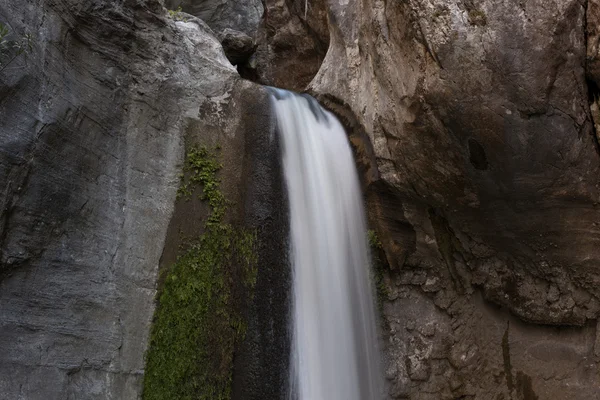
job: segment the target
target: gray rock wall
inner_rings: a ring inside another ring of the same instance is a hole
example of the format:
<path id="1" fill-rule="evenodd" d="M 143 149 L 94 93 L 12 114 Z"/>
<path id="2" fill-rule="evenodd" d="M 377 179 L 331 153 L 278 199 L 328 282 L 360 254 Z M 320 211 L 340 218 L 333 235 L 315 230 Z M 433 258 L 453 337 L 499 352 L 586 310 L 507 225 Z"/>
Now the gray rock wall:
<path id="1" fill-rule="evenodd" d="M 205 22 L 219 35 L 226 29 L 230 29 L 244 33 L 252 38 L 255 37 L 264 11 L 262 0 L 165 0 L 165 7 L 171 10 L 176 10 L 180 7 L 185 12 L 195 16 L 201 19 Z"/>
<path id="2" fill-rule="evenodd" d="M 0 227 L 0 399 L 134 399 L 139 397 L 148 332 L 154 308 L 156 276 L 179 181 L 178 176 L 183 156 L 184 133 L 194 121 L 202 121 L 204 139 L 236 134 L 242 109 L 237 107 L 225 117 L 221 112 L 232 100 L 230 93 L 239 83 L 239 76 L 225 57 L 210 29 L 201 21 L 192 17 L 177 21 L 170 19 L 158 1 L 38 1 L 0 3 L 0 20 L 9 21 L 18 32 L 33 30 L 34 52 L 20 58 L 0 73 L 0 177 L 2 213 Z"/>

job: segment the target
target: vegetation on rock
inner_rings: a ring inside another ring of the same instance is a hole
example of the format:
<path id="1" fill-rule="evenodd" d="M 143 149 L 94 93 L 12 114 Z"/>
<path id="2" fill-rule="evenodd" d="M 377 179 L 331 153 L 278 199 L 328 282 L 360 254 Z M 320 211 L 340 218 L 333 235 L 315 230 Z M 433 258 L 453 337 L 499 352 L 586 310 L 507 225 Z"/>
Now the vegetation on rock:
<path id="1" fill-rule="evenodd" d="M 367 230 L 367 237 L 370 250 L 372 265 L 372 278 L 375 286 L 377 297 L 377 303 L 380 313 L 383 314 L 383 303 L 387 298 L 389 293 L 384 280 L 384 275 L 385 265 L 383 259 L 382 261 L 383 246 L 379 238 L 374 230 Z"/>
<path id="2" fill-rule="evenodd" d="M 239 302 L 251 296 L 257 274 L 256 235 L 224 222 L 228 203 L 220 190 L 217 172 L 222 167 L 215 154 L 204 147 L 194 147 L 188 152 L 184 168 L 185 173 L 178 195 L 187 200 L 191 199 L 194 186 L 201 185 L 203 189 L 200 199 L 208 203 L 210 210 L 203 234 L 191 241 L 170 270 L 160 293 L 152 329 L 145 373 L 143 399 L 148 400 L 224 400 L 230 398 L 234 348 L 245 335 L 246 325 L 239 311 Z M 240 281 L 245 291 L 238 293 Z"/>
<path id="3" fill-rule="evenodd" d="M 182 16 L 182 11 L 183 13 L 181 6 L 180 6 L 175 10 L 167 10 L 169 17 L 177 21 L 181 20 L 185 22 L 187 22 L 187 18 L 186 18 Z"/>

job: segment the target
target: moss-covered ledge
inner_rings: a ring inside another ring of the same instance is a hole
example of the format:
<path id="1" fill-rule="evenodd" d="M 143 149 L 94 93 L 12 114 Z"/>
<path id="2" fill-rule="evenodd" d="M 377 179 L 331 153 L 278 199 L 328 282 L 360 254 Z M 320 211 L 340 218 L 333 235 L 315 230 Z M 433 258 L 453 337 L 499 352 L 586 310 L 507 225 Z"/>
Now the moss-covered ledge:
<path id="1" fill-rule="evenodd" d="M 188 238 L 181 247 L 174 265 L 164 271 L 159 284 L 158 298 L 146 359 L 143 400 L 230 400 L 234 350 L 243 338 L 246 330 L 246 323 L 242 317 L 241 308 L 251 298 L 257 275 L 256 234 L 227 222 L 228 202 L 220 189 L 220 182 L 217 176 L 222 166 L 219 160 L 219 149 L 194 146 L 187 152 L 181 186 L 178 193 L 179 201 L 197 201 L 193 195 L 197 188 L 202 188 L 199 199 L 209 207 L 203 233 L 196 237 Z"/>

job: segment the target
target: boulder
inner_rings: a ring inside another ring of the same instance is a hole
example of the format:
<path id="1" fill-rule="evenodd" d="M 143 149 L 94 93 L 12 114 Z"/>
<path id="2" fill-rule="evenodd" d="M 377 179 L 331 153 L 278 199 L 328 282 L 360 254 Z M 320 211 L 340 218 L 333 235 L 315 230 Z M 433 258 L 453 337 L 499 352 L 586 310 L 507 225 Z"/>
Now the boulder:
<path id="1" fill-rule="evenodd" d="M 219 35 L 226 29 L 231 29 L 242 32 L 247 35 L 253 38 L 255 37 L 264 11 L 262 0 L 165 0 L 165 6 L 175 12 L 179 9 L 186 13 L 196 16 L 204 21 Z"/>
<path id="2" fill-rule="evenodd" d="M 220 38 L 223 47 L 226 55 L 229 60 L 233 65 L 237 65 L 246 62 L 254 52 L 256 47 L 252 38 L 242 32 L 237 31 L 227 28 L 221 33 Z"/>

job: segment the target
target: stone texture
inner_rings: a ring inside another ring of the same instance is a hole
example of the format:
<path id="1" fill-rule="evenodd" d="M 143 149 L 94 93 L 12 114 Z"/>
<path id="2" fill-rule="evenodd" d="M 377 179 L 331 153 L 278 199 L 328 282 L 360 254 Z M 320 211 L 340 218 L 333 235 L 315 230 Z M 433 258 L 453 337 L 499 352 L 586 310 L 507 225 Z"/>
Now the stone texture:
<path id="1" fill-rule="evenodd" d="M 242 32 L 237 31 L 227 28 L 220 34 L 221 43 L 224 49 L 226 56 L 233 65 L 241 64 L 246 62 L 254 52 L 256 47 L 252 38 Z"/>
<path id="2" fill-rule="evenodd" d="M 35 399 L 134 399 L 138 397 L 158 266 L 172 263 L 183 232 L 196 232 L 206 210 L 201 203 L 173 207 L 185 141 L 224 145 L 224 190 L 236 206 L 235 219 L 265 234 L 255 300 L 248 306 L 249 332 L 235 357 L 234 399 L 278 398 L 285 387 L 288 345 L 285 333 L 288 274 L 277 255 L 287 248 L 277 161 L 268 121 L 264 95 L 253 84 L 241 81 L 214 37 L 232 29 L 258 41 L 257 53 L 238 67 L 244 76 L 272 85 L 301 90 L 312 80 L 310 91 L 339 115 L 349 130 L 363 178 L 370 219 L 384 246 L 389 270 L 385 273 L 384 330 L 387 387 L 390 398 L 527 400 L 595 398 L 600 388 L 599 364 L 600 160 L 594 122 L 599 125 L 598 24 L 600 2 L 596 0 L 460 0 L 357 0 L 309 1 L 266 0 L 261 23 L 262 5 L 256 1 L 166 1 L 168 7 L 200 16 L 212 27 L 185 13 L 172 19 L 157 1 L 29 1 L 1 3 L 0 19 L 10 20 L 19 33 L 30 29 L 36 38 L 33 54 L 18 59 L 0 74 L 0 178 L 2 210 L 0 226 L 0 397 Z"/>
<path id="3" fill-rule="evenodd" d="M 586 63 L 586 71 L 589 79 L 592 81 L 598 86 L 600 82 L 600 0 L 587 0 L 586 11 L 586 20 L 587 50 L 586 54 L 587 58 Z"/>
<path id="4" fill-rule="evenodd" d="M 264 11 L 262 0 L 165 0 L 165 6 L 171 10 L 177 10 L 180 6 L 182 11 L 195 16 L 203 20 L 219 35 L 227 28 L 242 32 L 253 38 L 255 37 Z"/>
<path id="5" fill-rule="evenodd" d="M 586 11 L 586 31 L 587 47 L 586 70 L 586 74 L 588 82 L 588 94 L 591 105 L 591 112 L 594 123 L 597 144 L 600 139 L 600 106 L 599 102 L 600 96 L 600 1 L 596 0 L 588 0 Z"/>
<path id="6" fill-rule="evenodd" d="M 308 90 L 337 113 L 349 129 L 364 179 L 369 216 L 383 244 L 390 268 L 387 284 L 390 295 L 386 307 L 389 392 L 392 398 L 431 399 L 482 399 L 589 398 L 599 391 L 598 358 L 594 355 L 595 329 L 600 309 L 600 160 L 588 96 L 594 89 L 585 79 L 594 79 L 595 31 L 585 27 L 595 24 L 593 2 L 569 1 L 541 1 L 343 0 L 328 2 L 331 40 L 327 56 Z M 418 328 L 435 323 L 434 336 L 422 334 Z M 410 332 L 398 328 L 408 318 L 416 325 Z"/>
<path id="7" fill-rule="evenodd" d="M 246 65 L 240 66 L 239 70 L 242 76 L 267 85 L 298 91 L 302 91 L 316 74 L 327 51 L 329 40 L 327 21 L 326 1 L 320 0 L 313 0 L 306 2 L 302 0 L 265 0 L 265 13 L 257 37 L 258 48 L 255 54 Z"/>
<path id="8" fill-rule="evenodd" d="M 139 398 L 149 326 L 153 313 L 157 271 L 173 210 L 184 151 L 184 139 L 221 144 L 234 162 L 227 163 L 225 176 L 240 174 L 247 119 L 256 117 L 244 107 L 257 98 L 257 86 L 241 80 L 208 26 L 196 17 L 172 19 L 158 1 L 66 1 L 7 2 L 0 3 L 0 20 L 10 21 L 18 32 L 30 31 L 35 36 L 33 53 L 18 59 L 0 74 L 0 176 L 2 212 L 0 226 L 0 399 L 134 399 Z M 231 200 L 244 205 L 243 193 L 237 185 Z M 255 125 L 254 135 L 265 135 L 264 125 Z M 227 144 L 241 141 L 241 148 Z"/>
<path id="9" fill-rule="evenodd" d="M 259 95 L 254 91 L 249 93 L 253 101 L 249 101 L 246 114 L 249 125 L 246 129 L 244 155 L 244 173 L 237 187 L 246 187 L 243 197 L 243 225 L 256 231 L 259 239 L 259 247 L 257 251 L 259 270 L 253 300 L 247 307 L 248 328 L 244 342 L 236 352 L 232 400 L 243 400 L 284 399 L 288 397 L 289 370 L 291 347 L 289 331 L 291 302 L 291 268 L 288 261 L 289 241 L 289 220 L 287 196 L 283 176 L 279 137 L 270 109 L 270 100 L 263 90 Z"/>
<path id="10" fill-rule="evenodd" d="M 287 262 L 288 236 L 287 200 L 284 193 L 278 138 L 270 111 L 268 92 L 249 82 L 241 81 L 221 97 L 217 105 L 210 98 L 203 101 L 199 118 L 189 120 L 185 128 L 187 146 L 198 145 L 213 149 L 219 145 L 219 157 L 223 167 L 219 172 L 220 188 L 228 203 L 227 222 L 256 234 L 258 244 L 254 254 L 257 258 L 258 274 L 251 301 L 239 308 L 247 326 L 245 338 L 235 350 L 232 391 L 232 400 L 254 400 L 283 398 L 287 387 L 290 346 L 288 332 L 288 319 L 290 288 L 290 269 Z M 166 241 L 160 263 L 160 277 L 165 280 L 168 272 L 191 239 L 201 234 L 207 217 L 208 205 L 194 194 L 189 200 L 181 198 L 175 202 L 175 209 L 169 225 Z M 234 303 L 246 298 L 242 279 L 232 284 Z M 240 267 L 233 264 L 228 266 L 234 271 Z"/>

